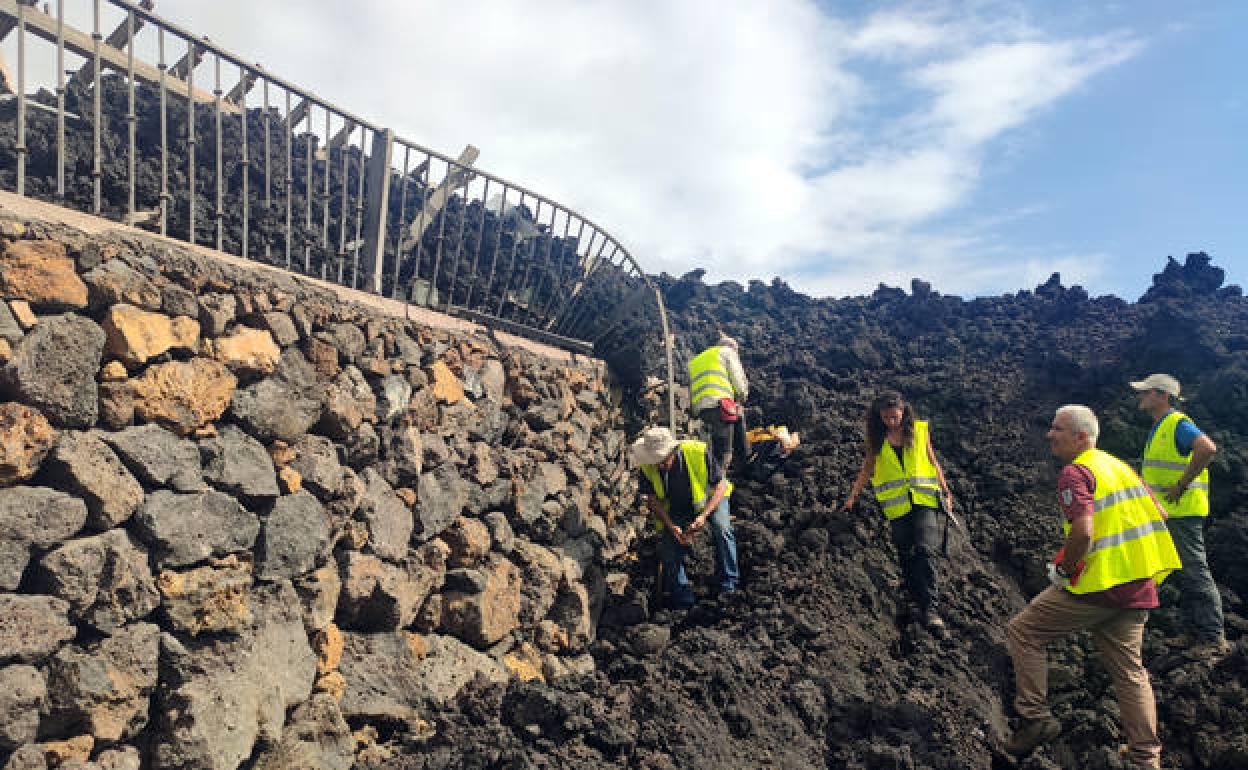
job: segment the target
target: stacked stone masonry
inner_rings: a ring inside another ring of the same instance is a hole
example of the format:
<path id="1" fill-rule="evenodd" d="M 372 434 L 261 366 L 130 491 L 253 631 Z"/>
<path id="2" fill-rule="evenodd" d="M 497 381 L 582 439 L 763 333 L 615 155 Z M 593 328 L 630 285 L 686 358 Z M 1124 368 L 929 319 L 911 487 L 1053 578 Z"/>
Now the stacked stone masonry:
<path id="1" fill-rule="evenodd" d="M 634 534 L 627 511 L 630 485 L 618 404 L 600 363 L 561 361 L 498 345 L 494 337 L 417 326 L 278 273 L 245 270 L 155 239 L 115 233 L 101 236 L 0 216 L 0 768 L 80 768 L 190 770 L 349 768 L 396 726 L 416 737 L 436 729 L 432 714 L 474 680 L 553 680 L 594 668 L 588 652 L 608 583 L 607 565 L 627 551 Z"/>

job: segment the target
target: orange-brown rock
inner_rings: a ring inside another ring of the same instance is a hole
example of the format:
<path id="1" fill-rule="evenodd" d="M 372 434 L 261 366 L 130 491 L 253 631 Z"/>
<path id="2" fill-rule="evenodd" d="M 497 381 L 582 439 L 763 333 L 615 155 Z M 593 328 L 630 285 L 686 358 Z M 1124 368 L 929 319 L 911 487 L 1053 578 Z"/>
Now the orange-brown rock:
<path id="1" fill-rule="evenodd" d="M 435 397 L 443 403 L 457 403 L 465 398 L 465 392 L 461 381 L 451 370 L 445 361 L 440 360 L 433 363 L 427 370 L 431 382 L 431 386 Z"/>
<path id="2" fill-rule="evenodd" d="M 161 572 L 156 581 L 162 597 L 162 605 L 170 621 L 177 630 L 193 635 L 206 632 L 239 632 L 253 620 L 248 594 L 252 581 L 252 566 L 232 555 L 210 565 L 183 572 L 168 570 Z"/>
<path id="3" fill-rule="evenodd" d="M 289 465 L 296 460 L 298 456 L 298 452 L 286 442 L 279 439 L 272 441 L 268 448 L 269 454 L 275 466 L 282 467 Z"/>
<path id="4" fill-rule="evenodd" d="M 0 403 L 0 486 L 10 486 L 29 479 L 37 471 L 47 454 L 57 441 L 58 433 L 38 410 L 16 402 Z"/>
<path id="5" fill-rule="evenodd" d="M 341 701 L 346 689 L 346 682 L 345 678 L 341 672 L 335 670 L 322 675 L 317 678 L 314 687 L 314 691 L 327 693 L 337 701 Z"/>
<path id="6" fill-rule="evenodd" d="M 304 355 L 312 365 L 318 374 L 327 379 L 331 379 L 337 376 L 340 370 L 338 351 L 331 343 L 318 338 L 309 338 L 304 345 Z"/>
<path id="7" fill-rule="evenodd" d="M 336 669 L 342 656 L 344 648 L 344 638 L 341 632 L 335 624 L 331 623 L 324 628 L 317 632 L 313 640 L 313 649 L 317 656 L 317 669 L 320 674 L 326 674 Z"/>
<path id="8" fill-rule="evenodd" d="M 118 304 L 110 307 L 101 323 L 107 338 L 105 353 L 117 357 L 130 366 L 140 365 L 148 360 L 171 349 L 194 349 L 199 342 L 199 322 L 183 316 L 171 318 L 163 314 L 145 311 L 130 305 Z"/>
<path id="9" fill-rule="evenodd" d="M 45 759 L 49 767 L 56 767 L 74 761 L 85 763 L 89 760 L 91 752 L 94 747 L 94 738 L 90 735 L 80 735 L 66 740 L 46 742 L 41 744 Z"/>
<path id="10" fill-rule="evenodd" d="M 61 309 L 86 307 L 88 299 L 88 287 L 77 275 L 74 262 L 66 253 L 63 245 L 59 242 L 42 240 L 27 240 L 7 244 L 0 256 L 0 292 L 6 298 L 24 300 L 37 307 L 48 307 Z"/>
<path id="11" fill-rule="evenodd" d="M 441 536 L 450 548 L 449 565 L 453 567 L 467 567 L 474 566 L 484 559 L 491 547 L 491 535 L 485 524 L 477 519 L 460 516 Z"/>
<path id="12" fill-rule="evenodd" d="M 38 322 L 38 317 L 31 308 L 30 303 L 23 300 L 14 300 L 9 303 L 10 310 L 14 318 L 23 330 L 28 330 L 34 327 Z"/>
<path id="13" fill-rule="evenodd" d="M 110 361 L 100 370 L 99 380 L 102 382 L 120 382 L 126 380 L 128 376 L 127 368 L 119 361 Z"/>
<path id="14" fill-rule="evenodd" d="M 442 625 L 445 630 L 480 649 L 494 644 L 517 627 L 520 607 L 520 573 L 513 563 L 502 557 L 495 557 L 492 562 L 481 567 L 485 580 L 484 588 L 478 593 L 451 591 L 444 593 Z"/>
<path id="15" fill-rule="evenodd" d="M 299 491 L 302 487 L 302 477 L 300 473 L 289 466 L 285 466 L 280 468 L 277 475 L 280 486 L 283 493 L 289 495 Z"/>
<path id="16" fill-rule="evenodd" d="M 545 679 L 542 673 L 542 661 L 541 654 L 533 645 L 526 641 L 505 655 L 502 660 L 503 666 L 515 677 L 523 681 L 537 681 L 545 683 Z"/>
<path id="17" fill-rule="evenodd" d="M 423 635 L 409 632 L 404 632 L 406 643 L 409 649 L 416 660 L 423 660 L 428 654 L 428 643 Z"/>
<path id="18" fill-rule="evenodd" d="M 233 371 L 268 375 L 273 372 L 280 357 L 281 351 L 269 331 L 240 326 L 231 336 L 209 340 L 207 346 L 213 358 L 223 363 Z"/>
<path id="19" fill-rule="evenodd" d="M 219 362 L 200 357 L 184 362 L 171 362 L 150 367 L 142 376 L 131 380 L 136 415 L 143 421 L 161 423 L 179 435 L 186 435 L 219 418 L 226 410 L 237 385 L 237 378 Z"/>

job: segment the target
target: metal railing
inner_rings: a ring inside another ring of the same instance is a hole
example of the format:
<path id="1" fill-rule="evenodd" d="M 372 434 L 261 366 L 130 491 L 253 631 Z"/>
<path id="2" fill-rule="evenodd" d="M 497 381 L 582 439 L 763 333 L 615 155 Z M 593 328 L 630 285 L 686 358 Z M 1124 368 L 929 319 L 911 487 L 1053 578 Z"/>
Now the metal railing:
<path id="1" fill-rule="evenodd" d="M 461 316 L 581 352 L 607 342 L 653 301 L 657 304 L 672 382 L 670 341 L 661 294 L 620 241 L 580 213 L 541 194 L 475 167 L 475 147 L 454 158 L 394 134 L 154 14 L 152 0 L 54 0 L 41 11 L 31 0 L 0 0 L 0 43 L 14 49 L 16 78 L 0 64 L 6 94 L 0 104 L 0 186 L 255 260 Z M 44 67 L 35 73 L 31 42 L 43 43 Z M 89 20 L 91 33 L 81 32 L 66 16 Z M 669 409 L 674 411 L 674 394 L 669 386 Z"/>

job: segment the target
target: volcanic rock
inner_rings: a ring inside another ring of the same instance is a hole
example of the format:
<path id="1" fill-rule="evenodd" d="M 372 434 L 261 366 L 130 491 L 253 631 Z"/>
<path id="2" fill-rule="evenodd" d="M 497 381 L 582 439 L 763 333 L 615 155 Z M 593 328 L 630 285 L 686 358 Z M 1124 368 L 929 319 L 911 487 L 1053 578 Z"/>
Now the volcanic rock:
<path id="1" fill-rule="evenodd" d="M 0 370 L 0 390 L 38 410 L 53 424 L 62 427 L 85 428 L 93 426 L 98 416 L 98 393 L 95 379 L 105 342 L 105 333 L 89 319 L 73 314 L 45 318 L 18 342 L 11 358 Z"/>

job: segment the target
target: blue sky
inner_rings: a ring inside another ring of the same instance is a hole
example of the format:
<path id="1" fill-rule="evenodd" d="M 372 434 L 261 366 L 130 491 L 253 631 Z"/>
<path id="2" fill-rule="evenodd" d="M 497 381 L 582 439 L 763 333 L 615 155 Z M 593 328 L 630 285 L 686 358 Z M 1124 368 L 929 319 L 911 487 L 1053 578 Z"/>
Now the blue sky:
<path id="1" fill-rule="evenodd" d="M 1248 284 L 1248 184 L 1247 1 L 924 0 L 920 2 L 798 0 L 460 0 L 449 2 L 289 0 L 161 0 L 157 13 L 409 139 L 453 155 L 469 143 L 481 148 L 479 166 L 562 201 L 609 229 L 649 272 L 708 269 L 708 280 L 783 279 L 808 294 L 842 296 L 923 278 L 940 291 L 970 297 L 1030 289 L 1060 271 L 1064 283 L 1135 300 L 1171 256 L 1206 250 L 1232 283 Z M 65 0 L 69 21 L 89 30 L 90 0 Z"/>
<path id="2" fill-rule="evenodd" d="M 1143 42 L 1137 55 L 1105 72 L 990 152 L 984 184 L 945 223 L 955 229 L 980 216 L 1003 215 L 1036 207 L 1035 213 L 1012 220 L 1004 235 L 1024 252 L 1085 254 L 1103 260 L 1100 274 L 1087 282 L 1096 292 L 1138 298 L 1170 254 L 1181 260 L 1188 251 L 1205 251 L 1228 273 L 1228 283 L 1248 283 L 1248 230 L 1242 223 L 1248 204 L 1248 62 L 1244 46 L 1248 20 L 1248 2 L 1184 3 L 1135 2 L 1107 7 L 1084 22 L 1091 29 L 1128 29 Z"/>

